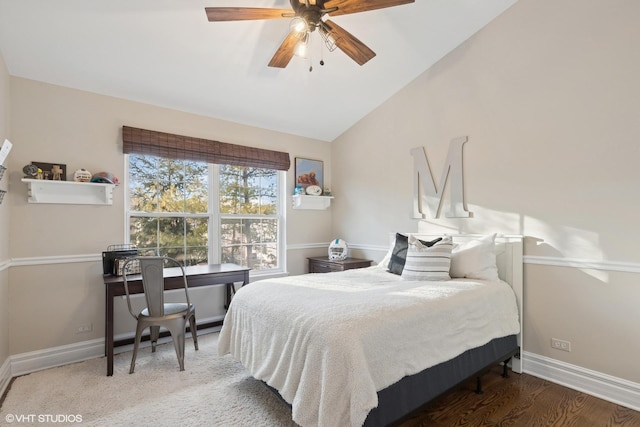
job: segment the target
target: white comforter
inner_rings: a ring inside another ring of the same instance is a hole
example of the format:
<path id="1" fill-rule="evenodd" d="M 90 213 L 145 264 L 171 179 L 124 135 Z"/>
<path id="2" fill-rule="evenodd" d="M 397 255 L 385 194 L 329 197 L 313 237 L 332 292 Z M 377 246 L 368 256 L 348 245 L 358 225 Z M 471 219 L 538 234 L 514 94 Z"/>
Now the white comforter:
<path id="1" fill-rule="evenodd" d="M 359 426 L 363 424 L 369 411 L 377 406 L 377 391 L 387 387 L 405 377 L 450 359 L 467 350 L 484 344 L 495 338 L 519 333 L 519 322 L 514 293 L 507 283 L 462 279 L 440 282 L 416 282 L 406 281 L 378 267 L 334 273 L 310 274 L 255 282 L 241 288 L 233 298 L 220 333 L 218 349 L 220 355 L 230 353 L 244 365 L 255 378 L 262 380 L 279 391 L 283 398 L 292 405 L 292 419 L 301 426 Z"/>

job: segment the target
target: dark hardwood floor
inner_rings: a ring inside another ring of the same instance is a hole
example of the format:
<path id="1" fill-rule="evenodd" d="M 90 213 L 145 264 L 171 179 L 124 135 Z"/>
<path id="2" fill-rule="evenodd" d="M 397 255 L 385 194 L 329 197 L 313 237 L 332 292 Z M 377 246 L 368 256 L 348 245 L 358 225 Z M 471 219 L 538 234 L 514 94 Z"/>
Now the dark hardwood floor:
<path id="1" fill-rule="evenodd" d="M 544 426 L 604 427 L 611 426 L 640 427 L 640 412 L 576 391 L 530 375 L 509 373 L 509 378 L 501 377 L 502 368 L 497 367 L 482 376 L 483 394 L 475 394 L 476 381 L 471 381 L 466 385 L 437 399 L 402 423 L 400 427 L 505 426 L 523 427 Z"/>

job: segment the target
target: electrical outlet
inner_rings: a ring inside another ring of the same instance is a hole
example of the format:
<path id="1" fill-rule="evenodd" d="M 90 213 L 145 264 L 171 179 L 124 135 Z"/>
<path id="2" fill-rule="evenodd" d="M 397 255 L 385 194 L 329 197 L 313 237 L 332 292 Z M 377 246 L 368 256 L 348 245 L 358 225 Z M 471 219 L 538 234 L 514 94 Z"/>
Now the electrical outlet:
<path id="1" fill-rule="evenodd" d="M 560 350 L 570 352 L 571 350 L 571 343 L 568 341 L 552 338 L 551 341 L 551 347 Z"/>
<path id="2" fill-rule="evenodd" d="M 77 333 L 91 332 L 92 330 L 92 325 L 90 322 L 89 324 L 85 324 L 78 326 L 77 331 Z"/>

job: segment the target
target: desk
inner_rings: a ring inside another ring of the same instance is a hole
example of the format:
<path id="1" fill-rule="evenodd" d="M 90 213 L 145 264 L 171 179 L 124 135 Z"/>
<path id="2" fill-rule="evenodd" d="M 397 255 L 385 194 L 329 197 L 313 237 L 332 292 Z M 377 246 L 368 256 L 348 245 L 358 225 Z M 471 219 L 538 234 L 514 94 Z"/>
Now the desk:
<path id="1" fill-rule="evenodd" d="M 249 268 L 233 264 L 216 264 L 212 265 L 201 265 L 184 267 L 189 288 L 216 285 L 226 285 L 226 292 L 225 309 L 227 308 L 235 291 L 235 282 L 241 282 L 243 286 L 249 282 Z M 105 312 L 105 353 L 107 357 L 107 376 L 113 375 L 114 342 L 114 297 L 125 295 L 123 276 L 104 275 L 103 280 L 106 287 Z M 180 268 L 168 268 L 164 269 L 165 290 L 183 288 L 182 275 Z M 130 294 L 143 293 L 142 279 L 140 274 L 126 277 Z"/>

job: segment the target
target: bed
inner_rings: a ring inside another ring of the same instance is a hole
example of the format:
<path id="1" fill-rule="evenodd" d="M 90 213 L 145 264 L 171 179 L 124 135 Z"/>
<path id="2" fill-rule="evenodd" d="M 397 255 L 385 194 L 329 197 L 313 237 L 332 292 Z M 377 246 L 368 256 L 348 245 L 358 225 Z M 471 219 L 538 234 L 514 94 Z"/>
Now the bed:
<path id="1" fill-rule="evenodd" d="M 246 367 L 253 377 L 264 382 L 292 407 L 292 420 L 303 426 L 382 426 L 397 421 L 439 395 L 494 365 L 509 360 L 513 371 L 522 372 L 519 351 L 522 338 L 522 236 L 496 236 L 456 235 L 447 237 L 420 234 L 396 233 L 391 239 L 391 250 L 377 266 L 340 272 L 310 274 L 258 281 L 240 289 L 233 298 L 220 333 L 218 349 L 220 355 L 229 353 Z M 408 240 L 408 248 L 402 256 L 405 263 L 400 274 L 390 272 L 398 245 L 399 235 Z"/>

